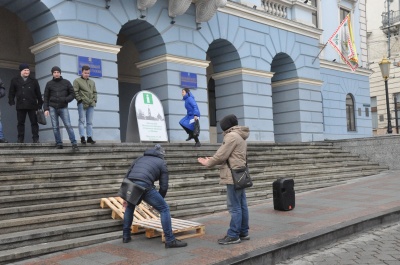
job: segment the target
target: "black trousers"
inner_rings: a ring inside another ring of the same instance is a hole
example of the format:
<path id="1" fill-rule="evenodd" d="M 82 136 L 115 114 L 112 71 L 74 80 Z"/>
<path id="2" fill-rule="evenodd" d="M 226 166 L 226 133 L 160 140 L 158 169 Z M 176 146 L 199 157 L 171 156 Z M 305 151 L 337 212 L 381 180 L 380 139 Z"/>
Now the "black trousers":
<path id="1" fill-rule="evenodd" d="M 17 109 L 17 122 L 18 122 L 17 126 L 18 136 L 18 140 L 22 141 L 24 140 L 25 130 L 25 123 L 26 117 L 28 114 L 31 123 L 32 137 L 33 140 L 38 140 L 39 138 L 39 128 L 36 115 L 36 110 L 26 109 Z"/>
<path id="2" fill-rule="evenodd" d="M 193 137 L 193 138 L 197 144 L 198 141 L 199 142 L 198 136 L 194 136 L 193 133 L 193 131 L 181 125 L 181 127 L 185 130 L 188 135 L 189 133 L 189 136 Z"/>

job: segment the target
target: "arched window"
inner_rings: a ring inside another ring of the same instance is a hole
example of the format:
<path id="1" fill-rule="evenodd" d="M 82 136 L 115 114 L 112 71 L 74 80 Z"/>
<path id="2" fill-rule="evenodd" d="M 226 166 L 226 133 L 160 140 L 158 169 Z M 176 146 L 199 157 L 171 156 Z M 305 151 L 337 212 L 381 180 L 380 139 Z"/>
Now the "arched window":
<path id="1" fill-rule="evenodd" d="M 355 121 L 354 102 L 353 96 L 351 94 L 347 94 L 346 99 L 346 109 L 347 127 L 347 131 L 356 131 Z"/>

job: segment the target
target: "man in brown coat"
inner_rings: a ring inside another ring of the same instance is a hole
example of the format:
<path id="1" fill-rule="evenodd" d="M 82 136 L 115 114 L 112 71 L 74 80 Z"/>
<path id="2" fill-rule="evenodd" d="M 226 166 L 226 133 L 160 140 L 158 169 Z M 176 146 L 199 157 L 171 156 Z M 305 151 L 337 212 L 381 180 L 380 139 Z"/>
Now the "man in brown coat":
<path id="1" fill-rule="evenodd" d="M 220 126 L 223 131 L 224 138 L 222 144 L 215 154 L 212 157 L 198 158 L 198 162 L 205 166 L 210 167 L 217 165 L 220 165 L 220 184 L 226 185 L 227 191 L 227 207 L 231 216 L 230 226 L 225 237 L 218 240 L 218 243 L 223 245 L 240 243 L 243 240 L 249 240 L 250 238 L 248 233 L 249 227 L 249 214 L 247 204 L 245 189 L 235 190 L 233 183 L 231 172 L 226 162 L 228 159 L 231 168 L 237 168 L 245 166 L 247 157 L 247 145 L 246 140 L 249 136 L 249 129 L 250 128 L 238 125 L 238 121 L 235 115 L 231 114 L 224 117 L 220 122 Z"/>

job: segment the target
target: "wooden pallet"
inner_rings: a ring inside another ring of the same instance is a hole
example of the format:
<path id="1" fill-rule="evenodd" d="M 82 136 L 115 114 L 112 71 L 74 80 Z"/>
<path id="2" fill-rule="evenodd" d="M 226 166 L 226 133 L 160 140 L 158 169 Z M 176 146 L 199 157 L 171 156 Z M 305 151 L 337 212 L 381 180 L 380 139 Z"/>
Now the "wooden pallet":
<path id="1" fill-rule="evenodd" d="M 143 201 L 142 203 L 135 207 L 134 218 L 131 231 L 135 234 L 140 232 L 144 229 L 147 238 L 151 238 L 161 236 L 163 242 L 165 242 L 165 237 L 163 232 L 159 213 L 149 205 Z M 177 239 L 182 239 L 200 236 L 205 234 L 205 226 L 199 223 L 190 221 L 173 218 L 171 218 L 173 235 L 174 234 Z M 119 197 L 111 197 L 107 198 L 101 198 L 100 207 L 104 208 L 108 207 L 112 209 L 111 217 L 114 219 L 123 219 L 125 210 L 122 205 L 123 199 Z"/>

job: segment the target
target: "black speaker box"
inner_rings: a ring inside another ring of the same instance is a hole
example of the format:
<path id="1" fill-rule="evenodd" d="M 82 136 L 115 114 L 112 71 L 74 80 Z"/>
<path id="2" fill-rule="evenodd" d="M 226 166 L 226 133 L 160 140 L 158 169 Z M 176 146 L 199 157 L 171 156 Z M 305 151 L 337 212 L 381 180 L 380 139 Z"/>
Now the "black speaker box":
<path id="1" fill-rule="evenodd" d="M 293 210 L 295 207 L 295 198 L 294 183 L 293 179 L 289 179 L 281 178 L 273 182 L 273 195 L 274 209 L 277 210 L 286 211 Z"/>

